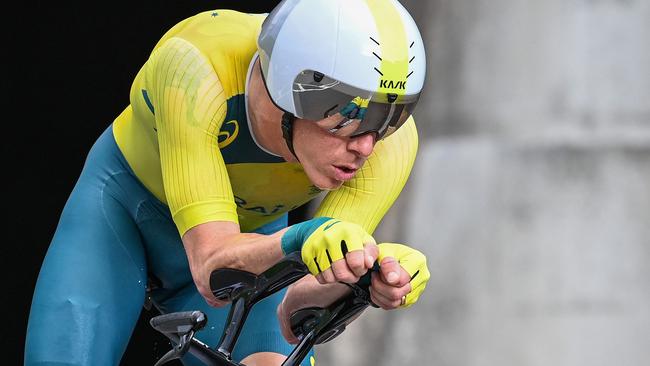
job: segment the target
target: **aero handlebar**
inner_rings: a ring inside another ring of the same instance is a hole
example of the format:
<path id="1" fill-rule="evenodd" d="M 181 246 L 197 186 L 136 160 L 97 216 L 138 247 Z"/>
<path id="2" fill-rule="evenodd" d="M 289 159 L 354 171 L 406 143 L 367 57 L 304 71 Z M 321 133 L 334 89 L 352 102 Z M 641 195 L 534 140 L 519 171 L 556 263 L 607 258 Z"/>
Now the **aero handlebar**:
<path id="1" fill-rule="evenodd" d="M 293 252 L 258 276 L 246 271 L 231 269 L 219 269 L 212 272 L 210 278 L 210 285 L 213 293 L 218 299 L 232 302 L 223 334 L 216 347 L 212 348 L 193 337 L 207 322 L 207 316 L 201 311 L 180 312 L 156 316 L 150 320 L 152 327 L 169 338 L 175 346 L 157 362 L 156 366 L 162 365 L 172 360 L 182 358 L 188 351 L 207 365 L 216 366 L 245 366 L 232 360 L 232 352 L 250 311 L 256 303 L 290 285 L 309 273 L 300 256 L 300 252 Z M 359 316 L 369 305 L 376 307 L 369 299 L 370 270 L 357 284 L 349 285 L 354 291 L 326 308 L 313 307 L 300 310 L 290 315 L 291 330 L 300 341 L 281 366 L 298 366 L 315 344 L 328 342 L 343 332 L 348 324 Z"/>

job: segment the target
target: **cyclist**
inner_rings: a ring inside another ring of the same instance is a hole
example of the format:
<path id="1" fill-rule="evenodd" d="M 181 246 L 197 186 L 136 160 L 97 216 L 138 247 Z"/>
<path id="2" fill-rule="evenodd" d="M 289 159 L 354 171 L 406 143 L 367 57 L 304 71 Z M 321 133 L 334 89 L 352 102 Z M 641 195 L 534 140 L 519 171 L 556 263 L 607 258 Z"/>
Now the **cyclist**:
<path id="1" fill-rule="evenodd" d="M 429 277 L 424 255 L 402 244 L 377 244 L 371 234 L 405 185 L 417 151 L 417 133 L 411 113 L 418 100 L 425 76 L 424 45 L 414 20 L 396 0 L 284 0 L 269 15 L 220 10 L 202 12 L 175 25 L 160 40 L 132 83 L 130 103 L 98 139 L 89 153 L 79 179 L 64 208 L 37 281 L 27 329 L 25 363 L 29 365 L 64 364 L 85 365 L 118 364 L 142 308 L 148 278 L 155 278 L 159 285 L 151 292 L 155 302 L 165 312 L 201 309 L 210 321 L 201 338 L 207 344 L 217 343 L 228 309 L 209 289 L 209 273 L 216 268 L 238 268 L 259 274 L 289 252 L 299 250 L 311 273 L 288 290 L 269 297 L 252 310 L 233 355 L 248 364 L 280 364 L 295 340 L 286 326 L 288 314 L 310 303 L 325 305 L 348 290 L 338 282 L 355 282 L 378 260 L 382 266 L 371 282 L 372 300 L 386 310 L 415 304 Z M 287 212 L 315 198 L 323 189 L 328 191 L 314 218 L 287 228 Z M 193 365 L 197 360 L 188 354 L 182 362 Z M 314 363 L 314 356 L 305 358 L 305 365 Z"/>

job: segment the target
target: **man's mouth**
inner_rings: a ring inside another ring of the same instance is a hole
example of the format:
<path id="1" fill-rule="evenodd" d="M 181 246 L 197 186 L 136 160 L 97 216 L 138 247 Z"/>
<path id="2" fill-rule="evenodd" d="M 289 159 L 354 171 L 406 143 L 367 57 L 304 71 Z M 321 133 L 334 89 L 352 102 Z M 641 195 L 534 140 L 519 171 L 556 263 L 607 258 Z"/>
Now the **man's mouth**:
<path id="1" fill-rule="evenodd" d="M 358 169 L 358 168 L 352 166 L 338 165 L 334 165 L 335 174 L 335 178 L 340 181 L 345 181 L 349 180 L 353 178 Z"/>

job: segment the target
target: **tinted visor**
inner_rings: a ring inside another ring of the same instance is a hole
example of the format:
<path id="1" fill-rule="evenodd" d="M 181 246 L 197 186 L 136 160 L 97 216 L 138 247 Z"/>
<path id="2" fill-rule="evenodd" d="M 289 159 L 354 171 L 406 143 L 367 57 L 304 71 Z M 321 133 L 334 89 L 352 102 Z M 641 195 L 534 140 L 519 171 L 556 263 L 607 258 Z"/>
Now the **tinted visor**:
<path id="1" fill-rule="evenodd" d="M 308 70 L 300 73 L 296 78 L 293 85 L 293 95 L 297 117 L 317 121 L 341 113 L 341 121 L 340 126 L 347 128 L 346 135 L 356 136 L 370 132 L 376 132 L 379 139 L 388 136 L 400 127 L 411 115 L 417 103 L 419 95 L 401 95 L 389 93 L 378 93 L 360 89 L 328 77 L 318 72 Z"/>

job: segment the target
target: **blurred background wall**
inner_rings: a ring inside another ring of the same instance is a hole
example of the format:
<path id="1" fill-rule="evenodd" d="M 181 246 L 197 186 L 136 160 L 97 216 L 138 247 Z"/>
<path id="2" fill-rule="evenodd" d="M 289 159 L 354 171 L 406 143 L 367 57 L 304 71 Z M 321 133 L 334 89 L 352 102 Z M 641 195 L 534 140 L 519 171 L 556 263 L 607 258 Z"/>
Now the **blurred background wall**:
<path id="1" fill-rule="evenodd" d="M 370 309 L 342 335 L 319 349 L 319 363 L 327 365 L 547 366 L 650 365 L 650 0 L 557 0 L 535 1 L 497 0 L 402 0 L 421 28 L 427 46 L 428 76 L 425 93 L 416 112 L 421 144 L 414 171 L 400 199 L 386 217 L 376 233 L 377 240 L 404 242 L 423 251 L 428 257 L 432 278 L 420 302 L 409 310 L 388 312 Z"/>

